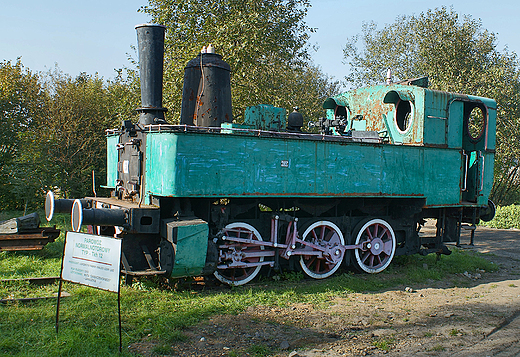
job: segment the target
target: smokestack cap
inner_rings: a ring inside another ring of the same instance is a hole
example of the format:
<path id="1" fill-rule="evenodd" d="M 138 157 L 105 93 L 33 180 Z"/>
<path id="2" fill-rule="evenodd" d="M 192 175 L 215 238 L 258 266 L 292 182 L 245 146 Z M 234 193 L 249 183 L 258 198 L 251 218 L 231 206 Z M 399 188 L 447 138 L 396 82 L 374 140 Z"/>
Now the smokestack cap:
<path id="1" fill-rule="evenodd" d="M 135 29 L 142 27 L 161 27 L 165 29 L 167 28 L 166 26 L 159 24 L 155 24 L 145 23 L 143 24 L 139 24 L 135 26 Z"/>

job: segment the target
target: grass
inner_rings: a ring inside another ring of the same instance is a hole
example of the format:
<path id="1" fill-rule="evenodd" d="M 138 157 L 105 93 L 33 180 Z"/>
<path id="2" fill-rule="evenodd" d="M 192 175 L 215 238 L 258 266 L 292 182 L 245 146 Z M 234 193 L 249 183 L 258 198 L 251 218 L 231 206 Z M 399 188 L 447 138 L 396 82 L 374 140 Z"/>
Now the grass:
<path id="1" fill-rule="evenodd" d="M 41 222 L 40 226 L 55 226 L 62 231 L 60 235 L 55 241 L 46 245 L 43 250 L 28 252 L 18 252 L 4 251 L 0 252 L 0 279 L 10 279 L 43 276 L 59 276 L 61 265 L 61 259 L 63 252 L 65 231 L 70 228 L 70 215 L 59 214 L 50 222 L 46 222 L 44 212 L 38 212 L 40 217 Z M 21 216 L 21 212 L 3 212 L 0 216 L 0 221 L 14 217 Z"/>
<path id="2" fill-rule="evenodd" d="M 464 332 L 457 330 L 459 329 L 451 329 L 449 332 L 449 336 L 458 336 L 456 335 L 461 334 Z"/>
<path id="3" fill-rule="evenodd" d="M 121 294 L 124 346 L 148 337 L 159 342 L 156 347 L 156 354 L 167 354 L 173 344 L 184 339 L 183 330 L 216 314 L 238 314 L 250 306 L 286 306 L 290 303 L 310 303 L 316 306 L 326 307 L 334 297 L 356 292 L 378 291 L 395 287 L 404 283 L 421 283 L 434 276 L 442 278 L 453 271 L 458 272 L 466 270 L 471 261 L 473 269 L 486 267 L 483 259 L 476 256 L 468 257 L 466 253 L 460 252 L 455 255 L 444 257 L 437 263 L 434 258 L 416 256 L 398 259 L 397 264 L 386 272 L 376 275 L 345 273 L 323 281 L 302 281 L 298 282 L 282 281 L 235 288 L 223 291 L 177 291 L 155 287 L 152 282 L 141 282 L 131 287 L 123 286 Z M 117 354 L 118 345 L 117 324 L 117 298 L 115 294 L 64 282 L 64 290 L 72 294 L 71 298 L 63 299 L 60 311 L 60 333 L 57 337 L 54 330 L 55 300 L 24 304 L 16 303 L 0 306 L 0 328 L 3 332 L 0 342 L 0 354 L 39 355 L 43 349 L 48 356 L 71 355 L 81 355 L 104 356 Z M 2 296 L 8 293 L 19 295 L 47 295 L 58 288 L 56 284 L 49 287 L 33 287 L 17 282 L 1 285 Z M 260 345 L 252 345 L 248 353 L 255 356 L 267 356 L 270 352 Z M 465 262 L 462 267 L 456 269 L 454 259 L 460 259 Z M 381 341 L 378 348 L 385 350 L 391 341 Z M 424 259 L 428 262 L 429 269 L 422 269 Z M 418 274 L 416 270 L 424 270 L 423 274 Z M 436 271 L 435 275 L 431 275 L 432 270 Z M 83 346 L 80 351 L 76 346 Z"/>
<path id="4" fill-rule="evenodd" d="M 416 255 L 410 256 L 401 256 L 396 258 L 392 265 L 397 268 L 408 267 L 406 274 L 409 279 L 416 282 L 425 282 L 429 280 L 440 280 L 448 274 L 458 274 L 466 271 L 471 272 L 483 270 L 487 272 L 497 271 L 499 266 L 485 259 L 479 254 L 461 250 L 457 248 L 451 248 L 452 252 L 450 256 L 442 256 L 438 262 L 436 259 L 436 255 L 432 254 L 425 256 L 420 256 Z"/>
<path id="5" fill-rule="evenodd" d="M 253 344 L 253 345 L 249 347 L 246 351 L 250 356 L 259 357 L 269 356 L 270 355 L 272 351 L 266 346 L 262 344 Z"/>
<path id="6" fill-rule="evenodd" d="M 373 342 L 373 344 L 374 346 L 383 351 L 388 352 L 392 349 L 393 344 L 395 343 L 395 339 L 393 338 L 383 338 L 381 339 Z"/>
<path id="7" fill-rule="evenodd" d="M 439 344 L 437 345 L 436 345 L 428 351 L 437 352 L 445 351 L 446 348 L 443 346 Z"/>
<path id="8" fill-rule="evenodd" d="M 250 306 L 262 306 L 283 307 L 295 303 L 308 303 L 320 308 L 326 308 L 334 298 L 352 293 L 374 292 L 444 279 L 447 275 L 480 269 L 493 272 L 497 267 L 478 255 L 470 252 L 455 249 L 450 256 L 443 256 L 438 262 L 435 255 L 425 256 L 414 255 L 397 257 L 390 267 L 381 274 L 368 275 L 345 272 L 323 281 L 307 280 L 299 273 L 283 273 L 280 280 L 264 279 L 257 284 L 220 291 L 176 291 L 155 280 L 141 280 L 130 286 L 121 286 L 121 297 L 123 347 L 147 339 L 157 341 L 153 351 L 156 355 L 171 354 L 171 345 L 187 339 L 183 330 L 217 314 L 238 314 Z M 52 299 L 29 303 L 16 302 L 0 305 L 0 355 L 40 356 L 44 350 L 46 356 L 105 356 L 118 355 L 119 340 L 118 335 L 117 298 L 115 294 L 65 282 L 63 289 L 72 295 L 63 300 L 60 309 L 60 334 L 55 333 L 56 300 Z M 0 252 L 0 279 L 59 275 L 63 245 L 63 235 L 53 243 L 48 244 L 41 252 Z M 0 282 L 0 298 L 50 296 L 58 290 L 58 284 L 38 287 L 23 281 Z M 263 345 L 251 345 L 246 349 L 250 356 L 267 356 L 273 352 Z M 57 224 L 63 230 L 69 229 L 68 217 L 58 215 L 52 225 Z M 382 340 L 375 346 L 384 351 L 391 348 L 392 340 Z M 133 355 L 124 347 L 122 356 Z M 236 351 L 228 351 L 231 356 Z"/>

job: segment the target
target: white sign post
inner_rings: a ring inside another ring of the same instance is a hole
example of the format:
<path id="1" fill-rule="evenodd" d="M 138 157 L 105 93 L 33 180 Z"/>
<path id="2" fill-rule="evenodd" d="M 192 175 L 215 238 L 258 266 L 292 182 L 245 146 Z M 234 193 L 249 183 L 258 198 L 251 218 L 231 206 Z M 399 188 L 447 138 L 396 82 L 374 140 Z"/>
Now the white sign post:
<path id="1" fill-rule="evenodd" d="M 58 334 L 59 310 L 62 282 L 67 281 L 117 293 L 118 297 L 119 330 L 120 340 L 120 353 L 122 348 L 121 332 L 120 289 L 121 240 L 116 238 L 73 232 L 68 231 L 66 235 L 65 242 L 58 296 L 56 318 L 56 331 Z"/>

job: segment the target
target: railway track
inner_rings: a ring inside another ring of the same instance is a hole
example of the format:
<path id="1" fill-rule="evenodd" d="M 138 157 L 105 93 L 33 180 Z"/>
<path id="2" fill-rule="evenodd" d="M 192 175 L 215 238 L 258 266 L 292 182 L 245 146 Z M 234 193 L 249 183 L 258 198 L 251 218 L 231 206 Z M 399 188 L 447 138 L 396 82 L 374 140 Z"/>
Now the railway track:
<path id="1" fill-rule="evenodd" d="M 55 281 L 61 279 L 58 275 L 53 277 L 45 277 L 27 278 L 5 279 L 0 279 L 0 283 L 10 283 L 21 282 L 25 281 L 36 285 L 46 285 L 53 284 Z"/>
<path id="2" fill-rule="evenodd" d="M 53 277 L 44 277 L 28 278 L 6 279 L 0 279 L 0 284 L 10 284 L 23 282 L 27 282 L 34 285 L 49 285 L 55 282 L 61 278 L 58 275 Z M 16 298 L 12 298 L 0 299 L 0 303 L 4 304 L 16 302 L 23 302 L 21 303 L 32 302 L 41 300 L 56 299 L 58 294 L 56 292 L 53 296 L 33 297 Z M 61 297 L 66 297 L 70 296 L 70 294 L 62 291 Z"/>
<path id="3" fill-rule="evenodd" d="M 53 227 L 41 227 L 39 228 L 33 229 L 26 231 L 13 234 L 0 234 L 0 251 L 16 251 L 41 250 L 48 243 L 54 242 L 60 233 L 60 230 Z"/>

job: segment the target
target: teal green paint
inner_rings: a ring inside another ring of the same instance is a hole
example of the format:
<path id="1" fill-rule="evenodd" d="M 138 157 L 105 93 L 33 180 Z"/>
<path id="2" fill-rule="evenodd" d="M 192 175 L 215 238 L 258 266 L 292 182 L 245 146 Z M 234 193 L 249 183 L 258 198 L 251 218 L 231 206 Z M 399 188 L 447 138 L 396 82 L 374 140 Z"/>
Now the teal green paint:
<path id="1" fill-rule="evenodd" d="M 334 114 L 335 114 L 333 109 L 326 109 L 326 118 L 330 120 L 334 120 L 335 119 Z"/>
<path id="2" fill-rule="evenodd" d="M 410 124 L 403 130 L 399 128 L 396 122 L 396 111 L 394 110 L 388 113 L 387 118 L 391 119 L 391 121 L 385 123 L 387 127 L 387 130 L 391 130 L 395 141 L 394 143 L 412 143 L 416 139 L 414 133 L 414 128 L 418 127 L 418 123 L 421 119 L 419 114 L 423 112 L 415 109 L 415 105 L 421 103 L 421 97 L 419 96 L 419 101 L 414 98 L 423 93 L 421 90 L 416 93 L 412 92 L 409 86 L 402 88 L 393 88 L 389 91 L 388 87 L 382 89 L 383 92 L 387 91 L 383 99 L 383 103 L 392 104 L 394 108 L 402 101 L 408 101 L 411 106 L 411 111 L 409 117 Z"/>
<path id="3" fill-rule="evenodd" d="M 252 129 L 249 125 L 234 123 L 227 123 L 227 122 L 221 124 L 221 128 L 225 129 L 221 131 L 221 133 L 226 134 L 230 134 L 234 132 L 239 132 L 239 130 L 232 131 L 234 130 L 231 129 Z"/>
<path id="4" fill-rule="evenodd" d="M 283 108 L 278 108 L 271 105 L 263 104 L 255 106 L 247 107 L 244 114 L 244 124 L 254 129 L 258 129 L 270 131 L 279 131 L 285 128 L 286 116 L 286 110 Z"/>
<path id="5" fill-rule="evenodd" d="M 411 86 L 391 85 L 359 89 L 328 99 L 325 103 L 328 118 L 333 118 L 336 104 L 346 108 L 349 124 L 357 130 L 387 131 L 390 141 L 382 144 L 364 144 L 348 141 L 306 140 L 294 137 L 283 138 L 259 136 L 254 133 L 232 130 L 237 127 L 234 123 L 220 133 L 169 132 L 165 129 L 148 132 L 146 138 L 145 195 L 180 197 L 375 197 L 424 197 L 428 206 L 460 204 L 462 197 L 460 189 L 464 179 L 463 169 L 465 162 L 462 152 L 480 151 L 483 155 L 484 174 L 477 170 L 472 173 L 473 189 L 483 189 L 476 198 L 479 202 L 488 196 L 493 177 L 493 152 L 495 141 L 496 103 L 489 99 L 442 92 Z M 464 106 L 469 101 L 480 101 L 489 108 L 488 129 L 478 143 L 469 143 L 464 138 L 463 116 Z M 411 119 L 409 127 L 404 131 L 397 129 L 395 103 L 401 100 L 411 100 Z M 114 182 L 117 172 L 113 164 L 109 169 L 108 178 Z M 116 143 L 117 137 L 109 136 L 107 140 Z M 363 115 L 362 121 L 352 119 L 358 115 Z M 261 106 L 268 109 L 275 107 Z"/>
<path id="6" fill-rule="evenodd" d="M 418 145 L 422 143 L 423 137 L 424 115 L 424 103 L 425 89 L 418 87 L 398 85 L 390 85 L 388 86 L 377 86 L 357 89 L 349 92 L 344 93 L 332 98 L 327 99 L 325 106 L 330 107 L 335 103 L 346 108 L 350 118 L 361 115 L 366 122 L 366 130 L 382 132 L 387 132 L 393 144 L 405 144 Z M 396 104 L 403 100 L 410 101 L 411 108 L 410 119 L 410 125 L 404 130 L 400 130 L 396 123 L 396 117 L 395 112 Z M 350 119 L 347 125 L 351 125 Z"/>
<path id="7" fill-rule="evenodd" d="M 478 197 L 478 204 L 487 204 L 487 199 L 490 194 L 493 182 L 494 155 L 489 153 L 484 153 L 484 170 L 483 181 L 484 183 L 482 189 L 481 196 Z"/>
<path id="8" fill-rule="evenodd" d="M 351 128 L 354 130 L 362 131 L 366 131 L 366 120 L 364 119 L 360 120 L 352 120 Z"/>
<path id="9" fill-rule="evenodd" d="M 393 134 L 395 130 L 394 126 L 389 124 L 393 122 L 393 115 L 394 114 L 390 113 L 388 114 L 392 116 L 389 120 L 387 113 L 382 115 L 383 122 L 386 128 L 378 132 L 380 132 L 382 136 L 382 137 L 390 139 L 390 143 L 395 143 L 395 138 Z"/>
<path id="10" fill-rule="evenodd" d="M 415 192 L 422 192 L 424 185 L 424 181 L 426 176 L 424 170 L 424 150 L 416 150 L 418 148 L 402 146 L 397 150 L 392 146 L 388 147 L 384 146 L 382 152 L 382 159 L 381 168 L 393 168 L 390 170 L 382 170 L 382 192 L 406 192 L 411 189 Z"/>
<path id="11" fill-rule="evenodd" d="M 424 185 L 425 189 L 428 193 L 428 204 L 436 205 L 439 204 L 456 204 L 460 202 L 461 198 L 460 186 L 461 184 L 461 155 L 458 150 L 438 149 L 424 150 Z"/>
<path id="12" fill-rule="evenodd" d="M 209 229 L 207 223 L 199 223 L 201 224 L 185 225 L 176 226 L 177 234 L 177 242 L 174 246 L 175 252 L 174 262 L 174 267 L 171 274 L 174 278 L 200 275 L 205 265 L 205 261 L 208 242 Z"/>
<path id="13" fill-rule="evenodd" d="M 145 168 L 146 176 L 145 187 L 146 197 L 151 192 L 175 192 L 176 188 L 177 150 L 177 140 L 178 136 L 174 135 L 165 135 L 159 132 L 150 132 L 146 138 L 146 159 Z"/>
<path id="14" fill-rule="evenodd" d="M 463 120 L 460 119 L 463 117 L 463 111 L 464 105 L 462 101 L 452 101 L 449 107 L 448 124 L 448 146 L 454 148 L 462 148 L 463 126 Z"/>
<path id="15" fill-rule="evenodd" d="M 383 121 L 385 125 L 385 127 L 384 131 L 388 132 L 389 136 L 391 140 L 391 143 L 396 144 L 401 144 L 403 143 L 402 136 L 398 131 L 397 126 L 393 123 L 395 123 L 394 113 L 392 112 L 388 112 L 388 113 L 383 115 Z"/>
<path id="16" fill-rule="evenodd" d="M 470 167 L 474 165 L 477 160 L 477 153 L 474 151 L 470 153 L 469 158 L 469 165 Z"/>
<path id="17" fill-rule="evenodd" d="M 462 125 L 463 110 L 457 107 L 461 101 L 470 101 L 481 102 L 489 108 L 489 126 L 487 142 L 487 149 L 494 149 L 495 136 L 496 102 L 492 99 L 438 91 L 425 88 L 405 85 L 393 84 L 358 89 L 344 93 L 326 100 L 323 107 L 327 109 L 327 114 L 333 116 L 335 105 L 344 106 L 347 110 L 349 119 L 361 114 L 366 121 L 366 129 L 380 132 L 388 131 L 391 143 L 410 145 L 444 145 L 455 148 L 461 148 L 460 140 L 463 134 Z M 408 130 L 400 131 L 396 123 L 396 104 L 402 100 L 409 100 L 412 107 L 411 122 Z M 447 111 L 451 111 L 450 118 Z"/>
<path id="18" fill-rule="evenodd" d="M 328 197 L 340 196 L 389 197 L 397 195 L 404 197 L 426 197 L 428 205 L 460 203 L 460 179 L 461 159 L 459 150 L 384 144 L 378 145 L 294 139 L 285 139 L 235 135 L 156 132 L 149 134 L 147 140 L 147 179 L 146 191 L 154 195 L 180 197 L 259 197 L 263 196 Z"/>
<path id="19" fill-rule="evenodd" d="M 447 118 L 432 117 L 426 117 L 425 120 L 425 126 L 427 129 L 424 133 L 424 144 L 435 145 L 446 145 Z"/>
<path id="20" fill-rule="evenodd" d="M 494 104 L 493 110 L 489 110 L 488 123 L 488 129 L 486 132 L 486 149 L 489 150 L 493 150 L 495 149 L 496 137 L 496 103 L 485 103 L 487 104 L 489 109 L 489 106 Z"/>
<path id="21" fill-rule="evenodd" d="M 107 166 L 107 180 L 106 187 L 111 188 L 115 188 L 116 185 L 117 175 L 118 151 L 116 147 L 119 141 L 119 137 L 117 134 L 107 135 L 107 162 L 106 160 Z"/>

